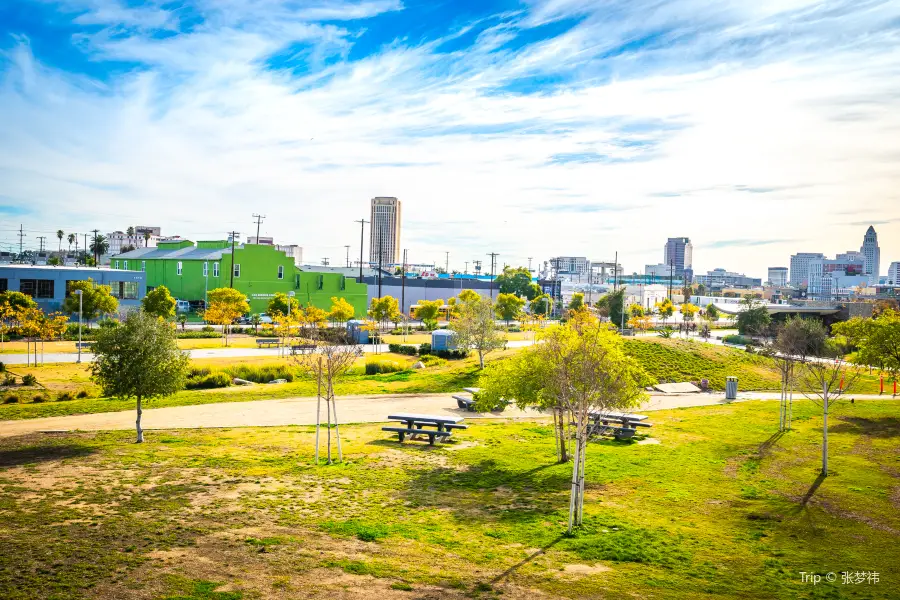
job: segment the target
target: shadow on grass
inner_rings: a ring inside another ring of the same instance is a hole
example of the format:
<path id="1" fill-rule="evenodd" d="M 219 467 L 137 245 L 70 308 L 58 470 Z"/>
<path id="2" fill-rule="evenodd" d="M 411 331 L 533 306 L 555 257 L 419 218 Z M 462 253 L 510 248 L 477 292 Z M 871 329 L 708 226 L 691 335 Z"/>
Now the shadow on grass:
<path id="1" fill-rule="evenodd" d="M 860 435 L 866 435 L 871 437 L 884 438 L 900 436 L 900 418 L 894 417 L 887 417 L 872 419 L 848 416 L 841 416 L 837 418 L 840 422 L 830 427 L 831 433 L 850 433 Z"/>
<path id="2" fill-rule="evenodd" d="M 96 452 L 96 450 L 87 446 L 75 443 L 61 443 L 57 444 L 45 444 L 12 449 L 0 449 L 0 467 L 8 467 L 39 463 L 87 456 Z"/>
<path id="3" fill-rule="evenodd" d="M 564 534 L 559 536 L 552 541 L 531 554 L 519 562 L 511 566 L 491 581 L 491 584 L 496 584 L 501 582 L 514 574 L 519 569 L 533 560 L 542 555 L 548 550 L 555 546 L 567 536 Z"/>

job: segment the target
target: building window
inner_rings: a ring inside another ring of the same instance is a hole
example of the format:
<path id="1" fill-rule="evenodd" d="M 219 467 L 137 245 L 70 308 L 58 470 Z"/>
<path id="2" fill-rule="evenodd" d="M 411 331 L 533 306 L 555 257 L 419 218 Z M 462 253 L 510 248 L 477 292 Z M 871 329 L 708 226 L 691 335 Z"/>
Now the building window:
<path id="1" fill-rule="evenodd" d="M 0 278 L 0 293 L 5 292 L 8 290 L 8 279 L 6 278 Z"/>
<path id="2" fill-rule="evenodd" d="M 322 290 L 324 286 L 324 276 L 320 273 L 317 277 L 317 290 Z"/>
<path id="3" fill-rule="evenodd" d="M 131 281 L 124 282 L 120 282 L 121 284 L 122 292 L 120 298 L 127 300 L 136 300 L 138 297 L 138 283 Z"/>
<path id="4" fill-rule="evenodd" d="M 146 261 L 141 261 L 141 271 L 144 272 L 146 271 Z"/>
<path id="5" fill-rule="evenodd" d="M 120 264 L 118 260 L 116 260 L 115 263 L 115 269 L 119 269 Z"/>
<path id="6" fill-rule="evenodd" d="M 346 277 L 344 276 L 342 276 L 340 282 L 340 290 L 343 291 L 346 289 Z"/>
<path id="7" fill-rule="evenodd" d="M 283 265 L 279 265 L 278 268 L 278 279 L 283 279 L 284 277 L 284 267 Z"/>
<path id="8" fill-rule="evenodd" d="M 240 264 L 234 264 L 233 269 L 233 276 L 236 277 L 240 277 Z"/>
<path id="9" fill-rule="evenodd" d="M 123 269 L 126 270 L 128 269 L 128 262 L 129 261 L 125 260 L 123 262 Z"/>
<path id="10" fill-rule="evenodd" d="M 176 273 L 179 277 L 180 276 L 182 275 L 183 267 L 183 265 L 181 261 L 177 261 Z"/>
<path id="11" fill-rule="evenodd" d="M 21 279 L 20 282 L 20 289 L 19 291 L 34 298 L 43 299 L 54 298 L 54 280 Z"/>
<path id="12" fill-rule="evenodd" d="M 219 277 L 219 268 L 220 266 L 218 262 L 217 262 L 213 264 L 213 276 L 215 277 Z"/>
<path id="13" fill-rule="evenodd" d="M 207 277 L 208 275 L 208 263 L 206 262 L 204 262 L 202 272 L 203 277 Z"/>

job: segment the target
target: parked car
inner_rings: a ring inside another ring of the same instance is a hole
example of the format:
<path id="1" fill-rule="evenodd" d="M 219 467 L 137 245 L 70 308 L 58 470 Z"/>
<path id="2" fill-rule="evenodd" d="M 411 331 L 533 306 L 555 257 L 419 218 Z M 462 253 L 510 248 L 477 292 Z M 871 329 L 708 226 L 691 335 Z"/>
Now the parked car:
<path id="1" fill-rule="evenodd" d="M 246 316 L 237 317 L 239 318 L 235 319 L 234 324 L 241 325 L 250 325 L 251 323 L 250 317 L 245 315 Z"/>
<path id="2" fill-rule="evenodd" d="M 259 316 L 260 320 L 260 324 L 273 324 L 274 322 L 272 318 L 266 314 L 262 312 Z"/>
<path id="3" fill-rule="evenodd" d="M 185 300 L 176 300 L 176 312 L 190 312 L 191 309 L 190 302 Z"/>

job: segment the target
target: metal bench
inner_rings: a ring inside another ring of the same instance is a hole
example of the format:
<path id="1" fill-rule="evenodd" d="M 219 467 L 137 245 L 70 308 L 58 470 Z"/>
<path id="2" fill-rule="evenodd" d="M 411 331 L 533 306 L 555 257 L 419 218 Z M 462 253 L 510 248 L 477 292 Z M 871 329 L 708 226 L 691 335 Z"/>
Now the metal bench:
<path id="1" fill-rule="evenodd" d="M 281 342 L 276 338 L 256 338 L 256 344 L 260 347 L 266 346 L 269 347 L 278 346 Z"/>
<path id="2" fill-rule="evenodd" d="M 421 435 L 427 435 L 429 439 L 429 444 L 434 445 L 436 438 L 447 438 L 453 434 L 449 431 L 428 430 L 424 429 L 401 427 L 383 427 L 382 431 L 394 432 L 398 434 L 399 440 L 401 443 L 405 440 L 406 436 Z"/>
<path id="3" fill-rule="evenodd" d="M 290 346 L 290 350 L 292 355 L 301 354 L 305 354 L 310 352 L 314 352 L 317 346 L 313 344 L 306 344 L 304 345 L 294 345 Z"/>
<path id="4" fill-rule="evenodd" d="M 81 349 L 83 350 L 92 348 L 93 342 L 77 342 L 75 343 L 76 349 Z"/>

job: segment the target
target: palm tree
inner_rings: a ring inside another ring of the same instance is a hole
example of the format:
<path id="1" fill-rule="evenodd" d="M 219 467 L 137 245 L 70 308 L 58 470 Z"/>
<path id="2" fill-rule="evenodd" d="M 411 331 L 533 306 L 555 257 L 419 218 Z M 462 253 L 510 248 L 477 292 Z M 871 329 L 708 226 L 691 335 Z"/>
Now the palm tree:
<path id="1" fill-rule="evenodd" d="M 61 243 L 65 234 L 63 230 L 59 229 L 58 231 L 57 229 L 56 236 L 57 236 L 59 241 L 58 252 L 61 252 Z"/>
<path id="2" fill-rule="evenodd" d="M 143 238 L 144 236 L 145 245 L 145 249 L 147 246 L 151 235 L 149 231 L 144 231 Z"/>
<path id="3" fill-rule="evenodd" d="M 72 233 L 69 233 L 67 239 L 69 247 L 69 251 L 71 251 L 71 246 L 76 242 L 77 238 L 76 234 Z"/>
<path id="4" fill-rule="evenodd" d="M 99 265 L 99 257 L 109 252 L 109 243 L 105 236 L 96 234 L 92 241 L 89 248 L 94 255 L 95 265 Z"/>
<path id="5" fill-rule="evenodd" d="M 127 236 L 130 237 L 134 237 L 135 233 L 135 230 L 133 226 L 129 226 L 126 231 Z"/>

